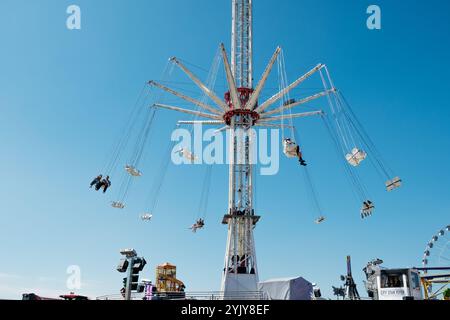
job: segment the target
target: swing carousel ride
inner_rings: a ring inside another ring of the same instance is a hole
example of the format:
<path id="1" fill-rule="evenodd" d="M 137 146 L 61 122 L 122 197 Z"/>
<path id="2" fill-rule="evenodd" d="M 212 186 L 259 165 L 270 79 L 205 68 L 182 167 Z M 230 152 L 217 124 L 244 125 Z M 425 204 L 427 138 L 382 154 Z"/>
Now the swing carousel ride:
<path id="1" fill-rule="evenodd" d="M 382 158 L 340 91 L 334 87 L 326 65 L 320 64 L 312 69 L 288 86 L 283 78 L 284 64 L 281 48 L 277 48 L 255 90 L 244 90 L 237 88 L 231 75 L 224 46 L 221 44 L 221 50 L 230 91 L 226 93 L 223 103 L 209 87 L 196 78 L 179 59 L 173 58 L 169 60 L 179 66 L 205 94 L 202 100 L 206 100 L 206 96 L 217 102 L 217 107 L 213 107 L 200 100 L 195 99 L 155 81 L 149 81 L 147 85 L 159 88 L 197 106 L 197 110 L 191 110 L 156 102 L 148 107 L 147 102 L 151 91 L 145 88 L 138 99 L 139 104 L 132 113 L 122 137 L 115 145 L 109 161 L 102 171 L 104 176 L 110 176 L 116 173 L 120 157 L 125 156 L 122 151 L 127 149 L 130 136 L 139 121 L 141 126 L 127 163 L 123 165 L 123 173 L 116 199 L 110 202 L 113 208 L 124 209 L 126 200 L 134 180 L 144 176 L 139 169 L 145 149 L 150 137 L 151 128 L 158 108 L 172 110 L 208 119 L 204 121 L 191 120 L 187 121 L 178 121 L 177 126 L 198 124 L 202 125 L 221 126 L 217 132 L 231 129 L 231 119 L 238 115 L 244 117 L 249 127 L 279 128 L 283 130 L 290 129 L 292 137 L 283 139 L 282 143 L 284 155 L 289 159 L 298 158 L 307 177 L 306 181 L 309 188 L 313 189 L 311 177 L 298 142 L 296 127 L 292 119 L 315 116 L 320 117 L 333 143 L 345 162 L 346 172 L 362 204 L 360 212 L 363 219 L 369 217 L 375 208 L 359 175 L 357 169 L 365 159 L 370 159 L 376 170 L 386 178 L 385 186 L 387 191 L 391 191 L 401 186 L 402 180 L 394 175 Z M 290 91 L 318 72 L 323 82 L 324 90 L 313 95 L 299 99 L 290 99 Z M 256 101 L 275 62 L 282 70 L 279 75 L 281 90 L 259 106 Z M 321 110 L 290 114 L 291 109 L 323 97 L 327 97 L 330 113 Z M 205 165 L 206 169 L 200 202 L 201 212 L 206 211 L 209 188 L 211 181 L 211 165 Z M 160 168 L 153 198 L 157 199 L 170 161 L 163 161 Z M 172 151 L 172 143 L 168 150 L 179 155 L 193 163 L 197 157 L 188 148 Z M 150 221 L 156 204 L 155 200 L 149 211 L 141 214 L 142 220 Z M 266 110 L 278 100 L 282 100 L 279 107 Z M 325 216 L 319 216 L 315 221 L 319 223 L 325 221 Z M 315 191 L 312 197 L 318 207 L 317 197 Z M 199 109 L 207 110 L 211 113 L 202 113 Z M 164 160 L 170 158 L 170 153 Z"/>
<path id="2" fill-rule="evenodd" d="M 228 210 L 223 219 L 223 224 L 228 224 L 228 236 L 224 272 L 222 280 L 222 290 L 256 290 L 257 274 L 253 229 L 259 219 L 254 210 L 255 166 L 250 160 L 250 153 L 254 143 L 250 135 L 240 135 L 236 133 L 238 129 L 247 132 L 251 129 L 270 128 L 279 128 L 284 136 L 281 142 L 284 155 L 289 159 L 298 159 L 317 212 L 315 223 L 320 224 L 326 220 L 319 203 L 317 194 L 308 167 L 312 164 L 306 163 L 297 132 L 297 121 L 306 117 L 315 117 L 321 120 L 342 163 L 360 206 L 359 214 L 364 220 L 372 215 L 376 207 L 358 171 L 364 162 L 369 162 L 383 178 L 386 190 L 390 192 L 401 186 L 402 180 L 393 173 L 363 127 L 341 91 L 334 84 L 326 64 L 318 64 L 290 84 L 287 79 L 283 51 L 279 46 L 271 57 L 257 84 L 253 86 L 252 13 L 252 0 L 232 0 L 232 31 L 231 54 L 229 58 L 223 43 L 219 47 L 204 83 L 191 69 L 205 70 L 174 56 L 169 60 L 161 80 L 146 83 L 120 137 L 109 155 L 109 161 L 100 173 L 104 176 L 110 176 L 115 197 L 110 205 L 119 211 L 126 208 L 127 199 L 134 181 L 145 178 L 146 173 L 143 167 L 145 150 L 149 143 L 157 112 L 162 109 L 174 111 L 191 116 L 190 120 L 177 121 L 176 127 L 200 125 L 217 128 L 217 134 L 227 131 L 229 142 L 229 191 Z M 174 150 L 175 142 L 169 141 L 156 176 L 152 178 L 153 184 L 150 200 L 140 218 L 148 223 L 155 216 L 162 185 L 173 153 L 177 154 L 193 164 L 198 157 L 188 148 Z M 212 175 L 212 165 L 207 164 L 205 170 L 202 189 L 200 193 L 199 216 L 196 222 L 189 228 L 194 232 L 204 227 Z M 278 68 L 277 93 L 264 98 L 266 84 L 274 66 Z M 291 112 L 320 101 L 329 107 L 325 110 L 310 110 L 303 112 Z M 224 100 L 218 96 L 216 82 L 222 64 Z M 314 80 L 321 88 L 312 94 L 307 90 L 301 91 L 301 85 Z M 170 77 L 175 69 L 182 72 L 191 82 L 170 81 Z M 161 101 L 164 94 L 176 99 L 176 104 L 168 104 Z M 192 98 L 192 86 L 200 90 L 199 98 Z M 118 177 L 117 172 L 123 173 Z"/>

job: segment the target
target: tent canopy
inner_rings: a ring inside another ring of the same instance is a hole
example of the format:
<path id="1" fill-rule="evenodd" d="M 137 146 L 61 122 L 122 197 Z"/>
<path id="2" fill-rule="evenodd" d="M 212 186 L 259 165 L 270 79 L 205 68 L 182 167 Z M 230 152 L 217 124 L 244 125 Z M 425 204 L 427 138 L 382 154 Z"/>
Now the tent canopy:
<path id="1" fill-rule="evenodd" d="M 258 290 L 266 294 L 267 298 L 271 300 L 311 300 L 313 293 L 313 284 L 301 277 L 292 277 L 290 278 L 274 279 L 265 281 L 258 284 Z"/>

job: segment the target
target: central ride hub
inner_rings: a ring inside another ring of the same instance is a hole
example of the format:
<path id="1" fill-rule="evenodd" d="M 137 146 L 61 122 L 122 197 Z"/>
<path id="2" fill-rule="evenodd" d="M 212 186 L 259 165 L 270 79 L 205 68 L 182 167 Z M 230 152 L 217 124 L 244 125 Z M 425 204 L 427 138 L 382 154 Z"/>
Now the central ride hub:
<path id="1" fill-rule="evenodd" d="M 254 90 L 250 88 L 237 88 L 238 93 L 238 97 L 240 100 L 241 105 L 241 109 L 235 109 L 232 101 L 231 96 L 229 91 L 225 93 L 225 101 L 228 106 L 231 109 L 223 115 L 224 122 L 229 126 L 233 117 L 237 116 L 241 116 L 242 120 L 243 120 L 253 126 L 261 116 L 256 111 L 247 109 L 242 109 L 246 104 L 250 98 Z"/>
<path id="2" fill-rule="evenodd" d="M 224 122 L 228 125 L 232 124 L 231 123 L 232 118 L 236 116 L 241 116 L 242 119 L 246 119 L 244 121 L 251 125 L 252 127 L 259 119 L 259 114 L 256 112 L 252 110 L 240 109 L 236 109 L 234 110 L 230 110 L 226 112 L 223 116 Z"/>

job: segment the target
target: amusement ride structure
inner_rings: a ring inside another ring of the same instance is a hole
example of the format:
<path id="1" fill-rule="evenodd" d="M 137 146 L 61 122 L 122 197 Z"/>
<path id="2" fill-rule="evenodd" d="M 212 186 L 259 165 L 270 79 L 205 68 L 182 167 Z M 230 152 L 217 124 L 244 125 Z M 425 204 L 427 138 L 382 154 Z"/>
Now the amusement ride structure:
<path id="1" fill-rule="evenodd" d="M 422 263 L 425 274 L 428 271 L 433 271 L 433 268 L 437 268 L 449 265 L 450 263 L 450 225 L 447 225 L 436 233 L 427 244 L 423 256 Z"/>
<path id="2" fill-rule="evenodd" d="M 125 205 L 124 201 L 133 179 L 138 179 L 144 174 L 138 169 L 148 137 L 151 125 L 157 109 L 167 109 L 195 116 L 194 120 L 179 121 L 178 125 L 195 125 L 218 126 L 218 132 L 227 131 L 229 142 L 229 184 L 228 209 L 221 222 L 227 225 L 228 233 L 221 289 L 225 296 L 229 293 L 257 291 L 258 271 L 253 230 L 261 217 L 255 212 L 254 201 L 255 174 L 252 153 L 255 143 L 251 130 L 256 127 L 279 128 L 283 130 L 283 152 L 289 158 L 299 158 L 300 165 L 304 165 L 308 184 L 312 184 L 296 136 L 292 119 L 316 116 L 322 119 L 345 166 L 346 173 L 362 204 L 360 217 L 365 218 L 371 216 L 375 207 L 357 172 L 357 167 L 368 157 L 385 180 L 387 190 L 391 191 L 401 186 L 401 179 L 394 176 L 381 157 L 373 143 L 364 130 L 341 92 L 335 88 L 327 67 L 323 64 L 318 64 L 293 82 L 288 84 L 284 67 L 283 53 L 280 47 L 276 48 L 256 86 L 253 80 L 253 63 L 252 0 L 232 0 L 231 58 L 229 59 L 224 44 L 220 45 L 219 56 L 224 68 L 227 87 L 223 100 L 214 92 L 211 85 L 214 81 L 202 82 L 181 59 L 175 57 L 170 59 L 172 65 L 177 66 L 203 93 L 205 99 L 197 99 L 165 85 L 163 81 L 151 81 L 147 83 L 197 108 L 191 109 L 155 101 L 145 117 L 144 123 L 139 133 L 134 150 L 125 167 L 125 177 L 119 189 L 119 197 L 111 203 L 114 208 L 123 209 Z M 290 93 L 314 75 L 321 75 L 319 80 L 323 87 L 322 91 L 297 99 L 290 99 Z M 279 91 L 267 99 L 262 99 L 262 93 L 274 65 L 278 65 L 279 81 Z M 140 216 L 143 221 L 150 221 L 153 217 L 157 199 L 168 163 L 163 163 L 153 192 L 154 200 L 149 206 L 150 210 Z M 295 108 L 321 98 L 326 98 L 330 108 L 330 114 L 320 110 L 297 113 L 290 112 Z M 108 175 L 113 172 L 119 160 L 119 154 L 125 147 L 130 132 L 127 132 L 113 151 L 111 160 L 103 172 Z M 182 149 L 176 152 L 193 162 L 196 157 L 190 150 Z M 290 138 L 284 139 L 285 128 L 293 130 Z M 319 210 L 319 216 L 315 221 L 320 225 L 325 219 Z M 194 224 L 192 231 L 203 228 L 204 221 L 200 224 Z M 142 114 L 137 111 L 131 118 L 138 119 Z M 202 192 L 203 197 L 208 197 L 207 192 Z M 313 191 L 313 197 L 317 204 L 317 198 Z M 206 173 L 210 182 L 210 171 Z"/>
<path id="3" fill-rule="evenodd" d="M 422 266 L 419 270 L 423 271 L 424 275 L 422 275 L 421 280 L 424 290 L 425 299 L 435 299 L 441 296 L 448 300 L 450 299 L 450 234 L 449 236 L 450 229 L 450 225 L 447 226 L 439 230 L 431 239 L 428 243 L 424 252 L 422 262 Z"/>

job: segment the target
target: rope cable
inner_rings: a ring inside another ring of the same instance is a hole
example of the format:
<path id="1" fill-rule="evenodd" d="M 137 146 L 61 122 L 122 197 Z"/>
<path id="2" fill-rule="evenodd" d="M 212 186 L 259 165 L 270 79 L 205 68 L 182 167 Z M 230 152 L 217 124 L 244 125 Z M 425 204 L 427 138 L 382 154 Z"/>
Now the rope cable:
<path id="1" fill-rule="evenodd" d="M 335 123 L 336 129 L 336 131 L 338 135 L 341 139 L 344 145 L 344 157 L 346 153 L 345 149 L 346 150 L 350 150 L 349 146 L 340 124 L 336 111 L 329 93 L 325 96 L 327 96 L 328 103 Z M 330 89 L 327 84 L 323 74 L 322 70 L 319 71 L 324 88 L 326 91 L 330 90 Z M 331 79 L 329 78 L 330 84 L 331 82 L 331 87 L 333 87 Z"/>
<path id="2" fill-rule="evenodd" d="M 351 169 L 346 162 L 342 157 L 342 147 L 339 140 L 334 136 L 332 128 L 330 121 L 326 116 L 321 116 L 322 120 L 333 143 L 336 152 L 342 166 L 343 166 L 346 173 L 346 176 L 349 181 L 350 185 L 353 186 L 352 190 L 358 201 L 366 201 L 365 196 L 360 186 Z"/>
<path id="3" fill-rule="evenodd" d="M 110 159 L 104 167 L 102 172 L 106 172 L 106 175 L 111 175 L 112 172 L 115 171 L 118 161 L 120 157 L 120 152 L 125 149 L 127 143 L 133 127 L 131 123 L 134 123 L 138 117 L 141 111 L 139 107 L 140 106 L 140 102 L 146 90 L 147 85 L 145 83 L 142 89 L 126 122 L 121 132 L 125 132 L 125 134 L 121 133 L 121 137 L 118 142 L 113 145 L 111 152 L 107 154 Z"/>
<path id="4" fill-rule="evenodd" d="M 136 168 L 140 160 L 147 140 L 149 135 L 150 128 L 156 113 L 156 108 L 152 107 L 148 110 L 147 108 L 146 104 L 148 100 L 149 96 L 148 94 L 141 105 L 140 112 L 136 113 L 136 117 L 140 117 L 142 111 L 147 110 L 148 111 L 145 120 L 137 137 L 137 140 L 131 155 L 129 164 Z M 124 171 L 117 198 L 123 203 L 126 199 L 129 193 L 129 191 L 135 179 L 127 172 Z M 169 67 L 169 64 L 166 64 L 163 73 L 162 77 L 167 78 L 172 73 L 174 66 Z M 137 121 L 137 119 L 130 123 L 130 130 L 124 138 L 125 143 L 121 145 L 124 149 L 131 135 L 132 124 Z M 149 92 L 150 94 L 151 90 L 150 88 Z M 158 96 L 161 97 L 161 94 Z"/>
<path id="5" fill-rule="evenodd" d="M 316 190 L 316 188 L 312 180 L 311 175 L 308 168 L 304 166 L 304 172 L 303 176 L 306 183 L 308 192 L 312 201 L 311 201 L 316 210 L 320 217 L 321 215 L 322 217 L 322 209 L 319 201 L 318 194 Z M 302 145 L 301 144 L 298 138 L 297 130 L 294 127 L 293 132 L 294 132 L 293 136 L 298 146 Z"/>
<path id="6" fill-rule="evenodd" d="M 349 149 L 348 141 L 343 132 L 343 130 L 337 115 L 336 109 L 331 99 L 329 93 L 327 96 L 333 119 L 334 119 L 337 136 L 342 139 L 337 139 L 333 134 L 332 127 L 328 120 L 326 122 L 327 117 L 323 116 L 324 122 L 331 137 L 338 150 L 340 149 L 343 156 L 339 155 L 339 159 L 340 158 L 344 166 L 346 173 L 360 198 L 362 201 L 366 201 L 368 198 L 368 192 L 364 185 L 363 186 L 362 180 L 358 173 L 354 168 L 350 168 L 344 159 L 346 154 Z M 325 67 L 326 74 L 330 85 L 334 88 L 333 82 L 330 76 L 328 69 Z M 324 77 L 322 71 L 320 71 L 321 78 L 325 89 L 328 90 L 328 86 Z"/>
<path id="7" fill-rule="evenodd" d="M 161 191 L 165 176 L 166 176 L 168 166 L 170 162 L 171 156 L 171 152 L 177 141 L 169 141 L 165 152 L 163 157 L 159 168 L 157 177 L 155 178 L 151 193 L 153 197 L 149 197 L 146 206 L 151 210 L 149 211 L 153 214 L 158 204 L 159 200 L 159 195 Z"/>
<path id="8" fill-rule="evenodd" d="M 278 80 L 278 88 L 279 92 L 282 92 L 283 88 L 283 82 L 282 77 L 283 77 L 282 73 L 281 56 L 282 52 L 281 50 L 280 54 L 277 59 Z M 284 125 L 284 121 L 283 118 L 280 118 L 280 123 L 282 134 L 282 141 L 286 140 L 285 139 Z M 280 107 L 281 107 L 283 103 L 284 95 L 281 100 L 280 98 Z M 282 110 L 281 115 L 284 115 L 284 110 Z"/>
<path id="9" fill-rule="evenodd" d="M 211 183 L 212 169 L 212 165 L 207 165 L 205 169 L 205 177 L 204 175 L 203 185 L 200 198 L 198 212 L 201 218 L 205 219 L 206 217 L 207 210 L 209 198 L 210 187 Z"/>
<path id="10" fill-rule="evenodd" d="M 382 171 L 385 173 L 388 178 L 390 178 L 393 172 L 387 165 L 383 159 L 380 153 L 362 125 L 361 124 L 350 105 L 341 92 L 339 92 L 339 96 L 345 106 L 349 112 L 349 120 L 356 129 L 356 131 L 360 136 L 364 143 L 373 154 Z"/>

